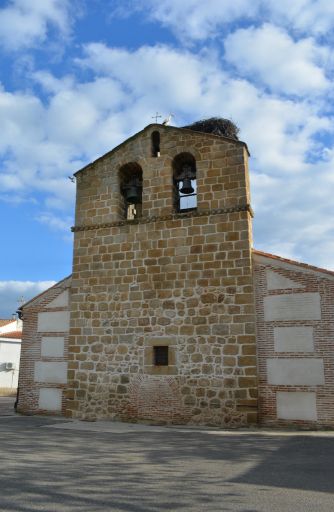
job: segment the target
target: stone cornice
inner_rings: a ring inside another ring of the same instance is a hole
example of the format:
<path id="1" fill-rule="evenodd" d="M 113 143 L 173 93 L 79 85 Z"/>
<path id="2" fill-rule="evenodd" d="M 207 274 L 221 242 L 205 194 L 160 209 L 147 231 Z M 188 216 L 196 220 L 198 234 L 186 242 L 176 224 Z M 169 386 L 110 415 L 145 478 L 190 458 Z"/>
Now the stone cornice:
<path id="1" fill-rule="evenodd" d="M 92 230 L 131 225 L 146 224 L 160 221 L 175 220 L 193 217 L 198 217 L 239 212 L 247 211 L 253 218 L 254 214 L 252 208 L 248 203 L 244 205 L 227 208 L 203 210 L 195 210 L 183 213 L 172 213 L 168 215 L 159 216 L 143 217 L 131 220 L 126 220 L 126 219 L 119 221 L 88 225 L 75 226 L 70 229 L 74 232 Z"/>

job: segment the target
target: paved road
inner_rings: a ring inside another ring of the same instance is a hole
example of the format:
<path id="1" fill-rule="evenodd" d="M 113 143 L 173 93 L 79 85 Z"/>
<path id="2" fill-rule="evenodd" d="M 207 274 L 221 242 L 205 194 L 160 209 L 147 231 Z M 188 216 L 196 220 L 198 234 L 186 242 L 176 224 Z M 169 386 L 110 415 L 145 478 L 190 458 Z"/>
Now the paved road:
<path id="1" fill-rule="evenodd" d="M 1 462 L 0 483 L 0 511 L 31 512 L 41 511 L 50 512 L 146 512 L 165 511 L 188 512 L 279 512 L 285 511 L 302 512 L 334 512 L 334 434 L 300 435 L 240 432 L 204 431 L 186 429 L 124 425 L 105 422 L 95 423 L 66 422 L 49 418 L 16 416 L 0 418 L 0 448 Z"/>

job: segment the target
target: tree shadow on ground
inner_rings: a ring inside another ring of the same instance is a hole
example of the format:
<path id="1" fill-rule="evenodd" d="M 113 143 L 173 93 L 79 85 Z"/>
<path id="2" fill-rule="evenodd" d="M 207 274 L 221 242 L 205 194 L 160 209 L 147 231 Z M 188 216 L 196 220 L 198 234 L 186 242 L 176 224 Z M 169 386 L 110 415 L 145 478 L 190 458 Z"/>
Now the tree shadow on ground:
<path id="1" fill-rule="evenodd" d="M 312 490 L 318 492 L 334 493 L 334 439 L 326 437 L 297 436 L 283 439 L 280 443 L 276 450 L 271 453 L 268 451 L 266 456 L 253 468 L 234 479 L 233 482 L 284 488 L 293 489 Z"/>
<path id="2" fill-rule="evenodd" d="M 181 432 L 173 429 L 156 432 L 135 432 L 118 434 L 47 428 L 42 428 L 56 422 L 53 418 L 29 417 L 5 418 L 0 421 L 0 446 L 3 470 L 0 474 L 0 511 L 30 512 L 43 511 L 85 512 L 104 511 L 123 512 L 184 511 L 201 512 L 206 509 L 212 512 L 230 511 L 255 512 L 259 509 L 249 508 L 247 485 L 276 486 L 295 486 L 300 489 L 309 488 L 310 471 L 305 471 L 306 466 L 311 467 L 311 471 L 333 470 L 333 462 L 329 468 L 326 454 L 334 461 L 334 446 L 331 439 L 301 438 L 278 438 L 246 435 L 234 436 L 210 435 L 198 432 Z M 332 482 L 322 483 L 319 476 L 314 475 L 311 489 L 329 492 L 333 490 Z M 291 473 L 300 475 L 293 480 Z"/>

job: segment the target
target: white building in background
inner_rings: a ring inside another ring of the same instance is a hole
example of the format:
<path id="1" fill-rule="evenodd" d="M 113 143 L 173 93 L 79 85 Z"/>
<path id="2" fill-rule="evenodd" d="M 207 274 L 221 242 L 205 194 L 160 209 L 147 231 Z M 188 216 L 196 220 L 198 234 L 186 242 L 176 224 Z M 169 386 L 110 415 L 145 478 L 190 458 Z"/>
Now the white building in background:
<path id="1" fill-rule="evenodd" d="M 18 319 L 14 319 L 10 320 L 0 320 L 0 396 L 15 394 L 18 386 L 18 381 L 20 358 L 22 331 L 22 321 Z"/>

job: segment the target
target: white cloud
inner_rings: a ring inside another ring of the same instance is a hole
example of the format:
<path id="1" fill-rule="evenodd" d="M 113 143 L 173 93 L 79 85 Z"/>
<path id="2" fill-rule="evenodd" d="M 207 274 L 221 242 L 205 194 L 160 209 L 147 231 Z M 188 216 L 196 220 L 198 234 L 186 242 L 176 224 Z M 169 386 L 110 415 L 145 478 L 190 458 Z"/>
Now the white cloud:
<path id="1" fill-rule="evenodd" d="M 242 16 L 246 18 L 251 18 L 255 15 L 257 8 L 257 1 L 251 2 L 247 0 L 235 0 L 232 2 L 229 0 L 208 0 L 201 2 L 197 0 L 161 0 L 157 3 L 152 0 L 145 1 L 146 7 L 150 8 L 151 17 L 167 26 L 171 26 L 177 33 L 181 34 L 184 40 L 188 38 L 198 40 L 207 38 L 216 34 L 217 29 L 219 25 L 226 25 Z"/>
<path id="2" fill-rule="evenodd" d="M 320 94 L 329 86 L 324 71 L 317 63 L 325 60 L 328 54 L 325 48 L 317 46 L 311 38 L 303 39 L 296 42 L 283 30 L 270 24 L 266 24 L 259 28 L 239 29 L 227 36 L 225 40 L 225 59 L 234 65 L 237 70 L 243 75 L 255 79 L 259 79 L 265 86 L 269 86 L 271 90 L 278 93 L 303 95 L 311 93 Z"/>
<path id="3" fill-rule="evenodd" d="M 317 227 L 324 217 L 334 214 L 330 191 L 332 186 L 330 170 L 334 161 L 331 141 L 333 124 L 330 119 L 323 116 L 321 110 L 327 98 L 322 102 L 300 97 L 294 101 L 266 92 L 245 79 L 234 78 L 226 70 L 217 53 L 206 50 L 196 54 L 165 46 L 145 46 L 133 51 L 108 47 L 100 42 L 85 46 L 83 58 L 76 61 L 87 81 L 81 82 L 73 76 L 57 77 L 46 71 L 35 72 L 31 77 L 45 89 L 47 97 L 43 104 L 33 95 L 0 91 L 0 111 L 5 129 L 0 145 L 3 161 L 3 175 L 0 181 L 3 193 L 23 194 L 26 198 L 40 191 L 45 197 L 38 220 L 63 233 L 69 226 L 69 205 L 73 204 L 75 186 L 66 178 L 87 163 L 110 149 L 151 122 L 151 117 L 157 109 L 164 115 L 171 111 L 176 114 L 174 121 L 179 126 L 203 117 L 220 116 L 233 119 L 241 129 L 241 138 L 247 142 L 253 157 L 250 162 L 254 205 L 257 215 L 255 219 L 256 239 L 260 248 L 269 250 L 280 242 L 296 257 L 305 252 L 305 241 L 299 235 L 305 225 L 309 226 L 313 236 L 312 247 L 324 239 L 328 245 L 332 233 L 329 227 L 317 234 Z M 308 160 L 308 156 L 314 150 L 325 158 L 312 167 Z M 326 133 L 327 143 L 317 140 L 319 133 Z M 316 173 L 316 187 L 311 181 Z"/>
<path id="4" fill-rule="evenodd" d="M 70 24 L 69 12 L 70 4 L 69 0 L 9 0 L 6 6 L 0 9 L 0 40 L 2 47 L 8 50 L 16 50 L 33 46 L 46 40 L 48 33 L 50 27 L 56 29 L 59 34 L 64 35 L 69 34 Z"/>
<path id="5" fill-rule="evenodd" d="M 55 94 L 65 90 L 69 89 L 73 86 L 75 82 L 75 78 L 72 76 L 65 76 L 60 79 L 52 75 L 50 72 L 46 71 L 38 70 L 40 71 L 35 71 L 31 73 L 32 80 L 39 84 L 43 87 L 44 91 L 48 93 Z"/>
<path id="6" fill-rule="evenodd" d="M 32 74 L 32 78 L 45 88 L 49 98 L 43 103 L 33 94 L 10 93 L 0 89 L 0 112 L 2 120 L 2 136 L 0 142 L 3 163 L 0 181 L 3 193 L 20 190 L 26 195 L 33 189 L 48 193 L 47 204 L 60 207 L 69 202 L 73 203 L 74 187 L 66 177 L 88 162 L 97 157 L 152 121 L 151 117 L 157 109 L 164 115 L 171 111 L 177 114 L 175 120 L 180 125 L 193 119 L 213 115 L 220 115 L 234 119 L 242 129 L 241 135 L 248 143 L 252 152 L 256 157 L 257 169 L 271 168 L 271 172 L 300 171 L 305 167 L 305 156 L 313 146 L 312 137 L 320 130 L 330 128 L 331 122 L 320 115 L 318 107 L 305 100 L 294 102 L 264 94 L 248 81 L 231 78 L 223 69 L 216 54 L 207 52 L 198 55 L 164 46 L 142 47 L 135 51 L 110 48 L 100 43 L 93 43 L 85 46 L 85 57 L 76 62 L 96 75 L 90 80 L 80 84 L 73 75 L 58 78 L 49 73 L 40 71 Z"/>
<path id="7" fill-rule="evenodd" d="M 251 181 L 253 193 L 253 204 L 255 208 L 255 218 L 254 225 L 256 248 L 299 260 L 306 260 L 310 263 L 334 270 L 333 242 L 334 237 L 332 193 L 333 187 L 328 175 L 328 168 L 322 163 L 312 165 L 308 164 L 301 173 L 297 174 L 293 172 L 273 177 L 267 174 L 251 173 Z M 331 161 L 329 168 L 333 167 L 334 161 Z"/>
<path id="8" fill-rule="evenodd" d="M 122 84 L 122 88 L 131 93 L 131 103 L 153 96 L 155 101 L 167 105 L 173 103 L 174 108 L 184 108 L 195 103 L 209 85 L 212 75 L 217 73 L 210 59 L 210 55 L 206 55 L 208 61 L 189 52 L 179 51 L 162 45 L 154 46 L 144 46 L 133 52 L 124 49 L 110 48 L 100 43 L 93 43 L 85 46 L 86 58 L 77 61 L 82 65 L 86 66 L 103 75 L 111 76 Z"/>
<path id="9" fill-rule="evenodd" d="M 53 229 L 63 231 L 68 231 L 70 225 L 71 219 L 67 217 L 67 220 L 61 219 L 53 215 L 52 216 L 49 212 L 45 212 L 47 213 L 40 214 L 37 218 L 38 221 L 49 226 Z"/>
<path id="10" fill-rule="evenodd" d="M 321 130 L 333 130 L 330 121 L 319 113 L 314 105 L 305 101 L 294 102 L 258 94 L 253 94 L 253 100 L 248 109 L 249 115 L 245 117 L 245 112 L 240 111 L 235 104 L 235 119 L 239 119 L 242 127 L 242 138 L 247 141 L 256 160 L 256 169 L 261 170 L 270 170 L 271 174 L 279 175 L 291 173 L 298 175 L 308 168 L 307 161 L 307 154 L 311 151 L 315 144 L 313 137 Z M 245 86 L 244 91 L 249 94 Z"/>
<path id="11" fill-rule="evenodd" d="M 334 3 L 327 0 L 279 0 L 240 0 L 208 0 L 204 1 L 192 0 L 161 0 L 157 2 L 153 0 L 133 0 L 129 2 L 131 9 L 127 8 L 128 12 L 135 9 L 140 9 L 152 19 L 172 29 L 177 36 L 185 43 L 202 40 L 215 36 L 219 36 L 224 28 L 230 23 L 242 21 L 247 23 L 260 20 L 264 22 L 276 23 L 302 34 L 324 35 L 332 31 L 334 20 Z M 123 16 L 126 10 L 122 8 Z"/>
<path id="12" fill-rule="evenodd" d="M 299 259 L 305 251 L 309 232 L 312 232 L 312 248 L 325 239 L 327 244 L 333 235 L 330 225 L 326 225 L 325 232 L 316 230 L 324 216 L 334 214 L 329 173 L 331 154 L 330 146 L 321 148 L 327 155 L 327 161 L 312 165 L 308 161 L 308 154 L 318 148 L 317 134 L 327 131 L 329 145 L 333 130 L 331 120 L 321 114 L 322 103 L 313 102 L 309 99 L 291 100 L 265 93 L 246 80 L 234 79 L 225 72 L 214 54 L 197 55 L 161 46 L 152 48 L 145 47 L 133 52 L 108 48 L 100 44 L 86 46 L 87 57 L 82 63 L 101 75 L 115 76 L 129 93 L 129 104 L 123 114 L 124 119 L 133 119 L 130 111 L 132 99 L 134 112 L 149 110 L 152 96 L 160 99 L 160 105 L 176 114 L 176 121 L 180 124 L 190 116 L 194 119 L 212 115 L 219 115 L 234 119 L 241 128 L 241 138 L 247 142 L 253 156 L 250 162 L 252 188 L 254 192 L 253 204 L 259 213 L 255 218 L 255 232 L 260 248 L 269 250 Z M 309 248 L 309 253 L 318 264 L 324 264 L 325 258 Z M 328 255 L 326 265 L 334 266 L 334 258 Z M 306 224 L 311 231 L 302 232 Z"/>
<path id="13" fill-rule="evenodd" d="M 88 83 L 78 84 L 60 91 L 53 96 L 50 102 L 47 114 L 48 132 L 50 138 L 63 144 L 68 143 L 77 145 L 83 149 L 93 151 L 98 149 L 99 143 L 98 139 L 90 137 L 91 133 L 97 130 L 101 122 L 103 122 L 110 112 L 119 109 L 125 99 L 125 94 L 120 88 L 115 81 L 109 78 L 100 78 Z"/>
<path id="14" fill-rule="evenodd" d="M 262 0 L 263 9 L 267 10 L 269 18 L 274 19 L 279 23 L 301 33 L 307 33 L 315 35 L 323 35 L 332 31 L 334 22 L 334 3 L 327 0 L 294 0 L 292 3 L 291 0 L 280 0 L 279 2 L 275 0 Z"/>
<path id="15" fill-rule="evenodd" d="M 10 318 L 13 313 L 15 313 L 22 301 L 26 302 L 32 298 L 55 284 L 55 281 L 16 281 L 11 280 L 7 281 L 0 281 L 0 318 Z"/>
<path id="16" fill-rule="evenodd" d="M 2 135 L 0 141 L 0 154 L 2 161 L 2 167 L 0 177 L 0 184 L 2 193 L 10 192 L 21 195 L 22 199 L 26 199 L 34 189 L 43 189 L 43 182 L 53 176 L 58 179 L 63 177 L 70 164 L 71 154 L 71 149 L 66 146 L 62 146 L 55 141 L 50 140 L 47 129 L 47 110 L 36 96 L 30 94 L 10 93 L 1 88 L 0 93 L 0 114 L 2 122 Z M 50 193 L 54 194 L 54 182 L 49 189 Z"/>
<path id="17" fill-rule="evenodd" d="M 73 224 L 73 220 L 70 216 L 65 216 L 60 217 L 60 216 L 50 212 L 46 211 L 39 214 L 35 219 L 42 224 L 46 225 L 50 229 L 53 231 L 60 232 L 64 241 L 71 243 L 73 243 L 73 236 L 71 232 L 70 233 L 70 228 Z M 51 204 L 46 204 L 53 209 L 55 208 L 59 208 L 60 204 L 54 204 L 51 199 Z"/>
<path id="18" fill-rule="evenodd" d="M 125 94 L 114 80 L 102 77 L 83 84 L 76 82 L 71 76 L 58 79 L 49 73 L 39 72 L 32 75 L 32 79 L 45 87 L 48 96 L 44 104 L 33 93 L 9 92 L 0 87 L 0 114 L 2 121 L 2 136 L 0 140 L 0 155 L 2 166 L 0 177 L 0 184 L 2 195 L 15 194 L 17 198 L 26 199 L 38 190 L 46 194 L 46 205 L 53 208 L 67 210 L 73 206 L 75 186 L 68 180 L 68 176 L 96 157 L 120 141 L 117 121 L 111 124 L 111 120 L 126 98 Z"/>
<path id="19" fill-rule="evenodd" d="M 0 151 L 9 150 L 14 150 L 20 146 L 19 141 L 22 140 L 32 143 L 40 138 L 43 132 L 43 126 L 41 122 L 43 114 L 43 107 L 39 99 L 32 94 L 16 93 L 6 92 L 0 83 L 0 106 L 1 128 Z"/>

